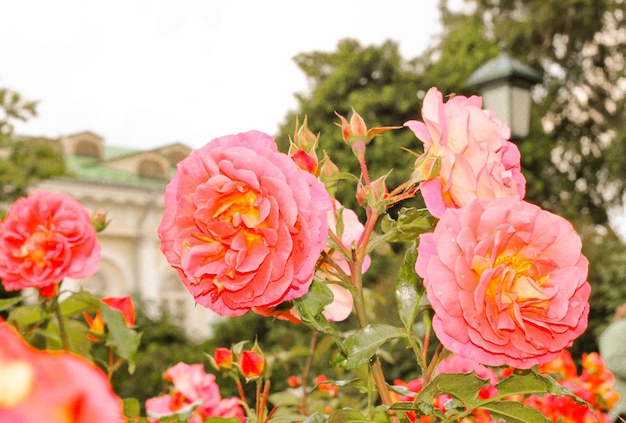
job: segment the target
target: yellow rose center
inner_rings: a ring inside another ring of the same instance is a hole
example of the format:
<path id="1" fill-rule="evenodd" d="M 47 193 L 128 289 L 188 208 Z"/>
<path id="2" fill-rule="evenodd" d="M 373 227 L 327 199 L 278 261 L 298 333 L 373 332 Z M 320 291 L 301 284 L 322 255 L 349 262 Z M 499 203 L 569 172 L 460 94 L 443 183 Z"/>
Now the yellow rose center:
<path id="1" fill-rule="evenodd" d="M 26 400 L 33 390 L 34 382 L 34 371 L 31 365 L 25 361 L 2 361 L 0 358 L 0 379 L 3 383 L 0 383 L 0 409 L 10 409 L 19 406 L 22 402 Z"/>

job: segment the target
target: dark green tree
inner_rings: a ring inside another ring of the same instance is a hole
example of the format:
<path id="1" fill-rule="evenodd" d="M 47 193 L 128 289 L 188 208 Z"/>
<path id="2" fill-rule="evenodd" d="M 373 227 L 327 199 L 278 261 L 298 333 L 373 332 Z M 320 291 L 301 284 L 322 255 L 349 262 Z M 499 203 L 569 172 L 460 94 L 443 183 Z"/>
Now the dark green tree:
<path id="1" fill-rule="evenodd" d="M 61 147 L 58 141 L 40 137 L 23 137 L 15 133 L 14 128 L 16 122 L 20 121 L 25 122 L 32 118 L 37 116 L 37 102 L 24 99 L 19 93 L 6 88 L 0 88 L 0 201 L 6 206 L 18 198 L 25 195 L 30 187 L 37 182 L 45 179 L 66 174 Z"/>

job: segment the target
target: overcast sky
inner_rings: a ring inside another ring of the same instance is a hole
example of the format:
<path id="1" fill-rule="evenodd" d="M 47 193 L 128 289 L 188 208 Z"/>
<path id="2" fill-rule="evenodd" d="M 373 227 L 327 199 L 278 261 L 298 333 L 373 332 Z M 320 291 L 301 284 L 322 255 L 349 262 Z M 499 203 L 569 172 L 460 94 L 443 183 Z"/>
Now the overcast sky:
<path id="1" fill-rule="evenodd" d="M 380 44 L 389 38 L 398 42 L 402 56 L 410 59 L 420 54 L 440 31 L 437 0 L 320 0 L 310 1 L 286 0 L 0 0 L 0 85 L 19 92 L 26 98 L 40 101 L 38 117 L 16 127 L 21 134 L 53 137 L 89 130 L 103 137 L 108 145 L 149 148 L 180 141 L 196 149 L 216 136 L 256 129 L 273 134 L 289 109 L 295 109 L 294 93 L 307 91 L 306 80 L 291 58 L 298 53 L 316 50 L 334 51 L 338 40 L 349 37 L 358 39 L 363 44 Z"/>

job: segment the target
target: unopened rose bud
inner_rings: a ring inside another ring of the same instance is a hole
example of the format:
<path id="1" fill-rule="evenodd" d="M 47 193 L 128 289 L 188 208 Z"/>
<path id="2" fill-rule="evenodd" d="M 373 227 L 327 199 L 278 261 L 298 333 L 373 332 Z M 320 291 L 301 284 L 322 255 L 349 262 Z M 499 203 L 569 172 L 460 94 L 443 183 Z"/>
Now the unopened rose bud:
<path id="1" fill-rule="evenodd" d="M 256 343 L 252 350 L 246 350 L 242 351 L 239 360 L 239 368 L 243 376 L 248 380 L 253 380 L 262 376 L 265 370 L 266 362 L 264 355 Z"/>
<path id="2" fill-rule="evenodd" d="M 301 379 L 298 377 L 293 375 L 288 377 L 287 382 L 290 387 L 295 388 L 301 385 Z"/>
<path id="3" fill-rule="evenodd" d="M 231 350 L 227 348 L 216 348 L 215 353 L 213 357 L 213 362 L 218 370 L 227 370 L 233 368 L 233 355 Z"/>
<path id="4" fill-rule="evenodd" d="M 319 139 L 319 134 L 315 134 L 308 128 L 307 123 L 307 117 L 305 116 L 302 126 L 299 126 L 298 120 L 296 117 L 296 127 L 294 131 L 294 136 L 291 142 L 290 153 L 292 153 L 292 147 L 294 150 L 298 149 L 303 150 L 309 153 L 314 155 Z"/>
<path id="5" fill-rule="evenodd" d="M 107 227 L 110 222 L 111 221 L 107 220 L 106 213 L 96 212 L 91 217 L 91 221 L 97 233 L 102 231 Z"/>
<path id="6" fill-rule="evenodd" d="M 292 158 L 292 159 L 300 169 L 304 170 L 318 177 L 319 170 L 317 160 L 304 150 L 299 150 L 289 156 Z"/>

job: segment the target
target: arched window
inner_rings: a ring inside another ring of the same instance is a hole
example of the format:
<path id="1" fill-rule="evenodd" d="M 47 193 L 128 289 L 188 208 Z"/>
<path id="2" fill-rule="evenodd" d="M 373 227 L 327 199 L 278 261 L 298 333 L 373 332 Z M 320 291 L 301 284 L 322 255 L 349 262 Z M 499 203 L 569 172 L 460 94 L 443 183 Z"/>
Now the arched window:
<path id="1" fill-rule="evenodd" d="M 164 179 L 167 177 L 166 172 L 162 165 L 158 162 L 150 159 L 146 159 L 141 162 L 139 166 L 139 176 L 146 177 Z"/>

